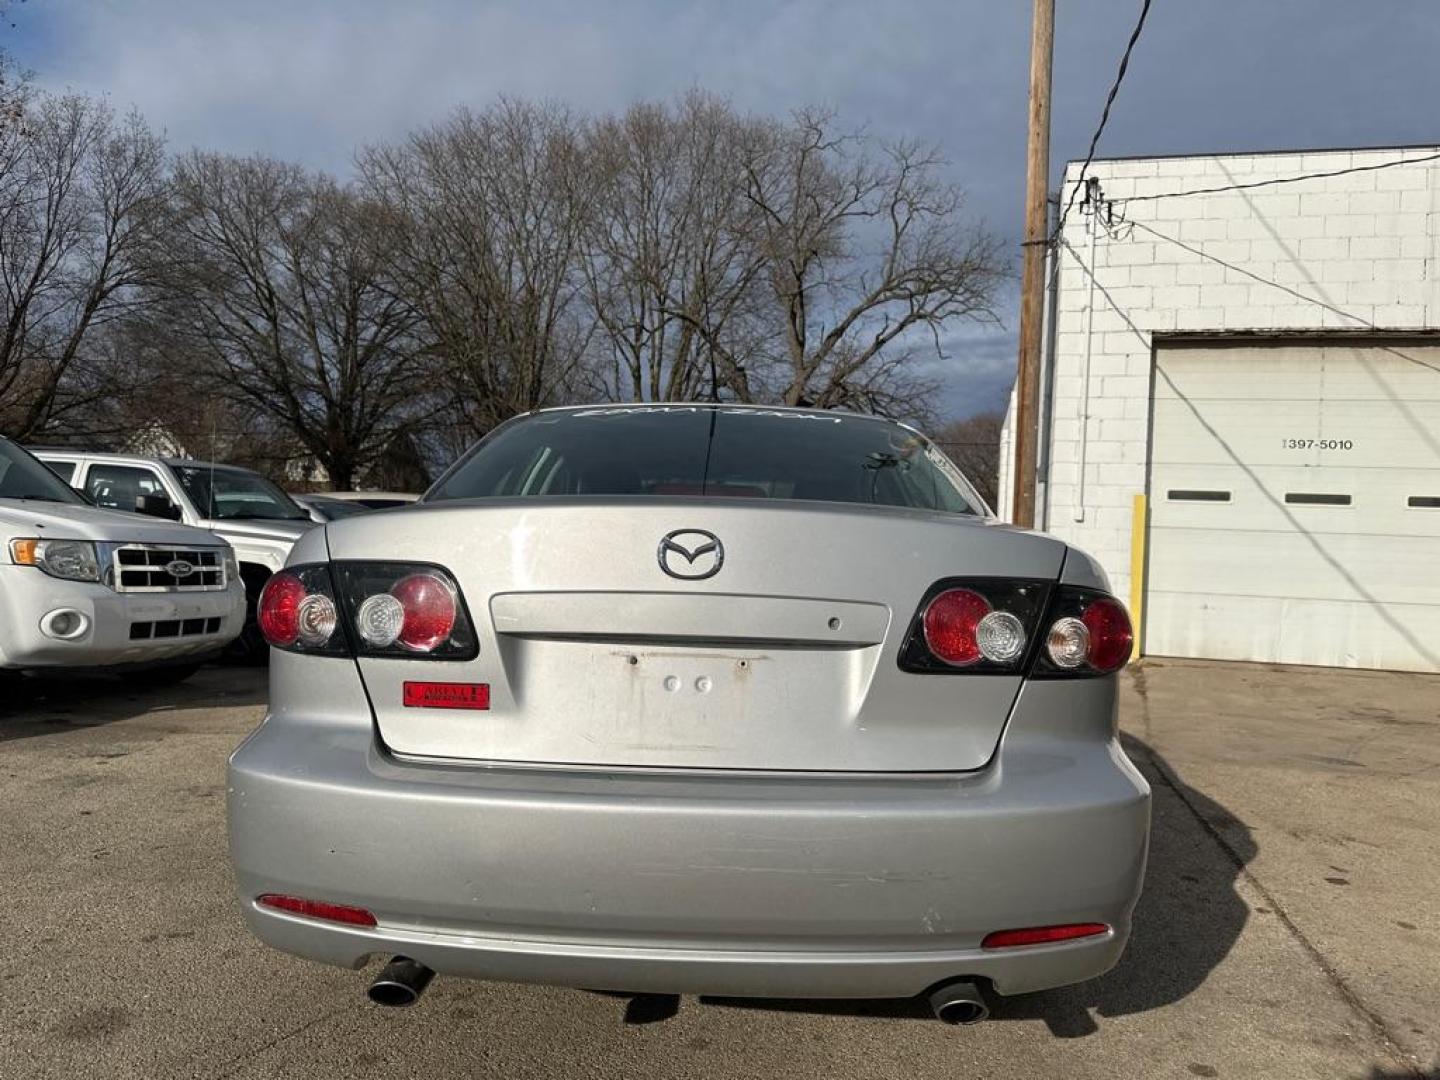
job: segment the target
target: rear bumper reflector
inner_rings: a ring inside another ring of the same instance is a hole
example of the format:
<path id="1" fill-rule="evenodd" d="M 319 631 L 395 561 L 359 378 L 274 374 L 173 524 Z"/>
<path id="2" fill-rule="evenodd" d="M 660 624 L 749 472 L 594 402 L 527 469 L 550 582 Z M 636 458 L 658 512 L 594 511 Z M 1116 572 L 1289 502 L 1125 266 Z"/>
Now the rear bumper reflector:
<path id="1" fill-rule="evenodd" d="M 1103 923 L 1084 923 L 1004 930 L 990 933 L 982 940 L 982 949 L 999 949 L 1059 942 L 1101 935 L 1110 931 L 1110 927 Z"/>
<path id="2" fill-rule="evenodd" d="M 278 894 L 268 893 L 257 896 L 256 903 L 260 906 L 318 920 L 363 927 L 377 927 L 377 920 L 371 912 L 362 908 Z"/>
<path id="3" fill-rule="evenodd" d="M 403 706 L 408 707 L 482 710 L 488 710 L 490 705 L 490 688 L 488 684 L 451 683 L 407 681 L 403 685 Z"/>

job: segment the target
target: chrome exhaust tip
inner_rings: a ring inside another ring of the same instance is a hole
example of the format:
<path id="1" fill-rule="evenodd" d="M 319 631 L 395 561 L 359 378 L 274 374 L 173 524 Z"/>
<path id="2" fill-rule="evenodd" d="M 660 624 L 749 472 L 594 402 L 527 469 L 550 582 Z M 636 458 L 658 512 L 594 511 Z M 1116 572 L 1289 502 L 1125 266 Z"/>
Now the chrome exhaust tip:
<path id="1" fill-rule="evenodd" d="M 371 1002 L 386 1007 L 407 1007 L 416 1003 L 434 977 L 434 971 L 422 964 L 403 956 L 395 956 L 382 970 L 368 988 L 367 995 Z"/>
<path id="2" fill-rule="evenodd" d="M 973 981 L 955 980 L 941 985 L 928 994 L 928 1002 L 935 1018 L 946 1024 L 957 1026 L 976 1024 L 986 1019 L 989 1015 L 990 1010 L 980 989 Z"/>

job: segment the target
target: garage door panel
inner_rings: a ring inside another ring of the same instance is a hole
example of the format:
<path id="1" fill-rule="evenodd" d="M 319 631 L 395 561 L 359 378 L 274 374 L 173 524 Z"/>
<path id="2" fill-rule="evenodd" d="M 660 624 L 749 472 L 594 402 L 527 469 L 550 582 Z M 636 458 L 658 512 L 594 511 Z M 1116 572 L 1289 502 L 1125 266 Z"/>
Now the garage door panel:
<path id="1" fill-rule="evenodd" d="M 1169 644 L 1161 655 L 1305 665 L 1429 671 L 1440 670 L 1440 608 L 1419 606 L 1379 610 L 1368 604 L 1210 593 L 1199 600 L 1187 595 L 1155 593 L 1147 600 L 1146 625 Z"/>
<path id="2" fill-rule="evenodd" d="M 1434 554 L 1435 541 L 1426 537 L 1379 538 L 1357 535 L 1315 533 L 1302 536 L 1261 531 L 1213 530 L 1185 530 L 1184 543 L 1172 542 L 1167 530 L 1157 529 L 1154 536 L 1150 565 L 1150 582 L 1164 584 L 1164 591 L 1200 594 L 1217 589 L 1228 590 L 1239 580 L 1248 595 L 1303 599 L 1370 600 L 1398 604 L 1440 604 L 1440 574 L 1417 575 L 1414 569 Z M 1151 592 L 1162 591 L 1152 584 Z"/>
<path id="3" fill-rule="evenodd" d="M 1440 661 L 1427 641 L 1440 641 L 1440 509 L 1433 489 L 1440 488 L 1440 369 L 1440 349 L 1406 346 L 1402 356 L 1377 346 L 1256 346 L 1237 348 L 1159 350 L 1153 409 L 1145 650 L 1156 654 L 1437 671 Z"/>
<path id="4" fill-rule="evenodd" d="M 1248 469 L 1233 465 L 1159 465 L 1153 468 L 1151 488 L 1152 520 L 1167 528 L 1240 529 L 1282 533 L 1303 532 L 1424 537 L 1433 541 L 1440 532 L 1440 510 L 1427 505 L 1440 498 L 1440 488 L 1440 470 L 1279 468 L 1262 466 Z M 1316 496 L 1350 499 L 1349 505 L 1331 505 L 1302 500 Z"/>
<path id="5" fill-rule="evenodd" d="M 1392 467 L 1440 431 L 1440 403 L 1406 402 L 1403 411 L 1388 401 L 1331 403 L 1322 411 L 1315 402 L 1229 400 L 1155 402 L 1154 430 L 1167 433 L 1165 439 L 1156 438 L 1152 460 L 1154 465 L 1207 463 L 1287 466 L 1381 468 Z M 1431 453 L 1440 458 L 1439 441 Z"/>

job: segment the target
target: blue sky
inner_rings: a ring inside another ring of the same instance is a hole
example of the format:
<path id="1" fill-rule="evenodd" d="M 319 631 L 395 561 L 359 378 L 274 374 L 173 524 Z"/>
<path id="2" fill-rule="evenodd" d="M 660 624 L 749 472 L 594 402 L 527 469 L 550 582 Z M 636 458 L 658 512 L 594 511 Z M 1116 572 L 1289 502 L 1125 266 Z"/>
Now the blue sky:
<path id="1" fill-rule="evenodd" d="M 437 120 L 459 103 L 482 107 L 501 94 L 563 101 L 583 109 L 606 110 L 698 86 L 728 97 L 743 109 L 781 113 L 805 103 L 830 104 L 845 122 L 881 136 L 915 136 L 939 144 L 968 195 L 968 210 L 1019 250 L 1030 5 L 1022 0 L 770 0 L 494 3 L 430 0 L 387 3 L 308 0 L 31 0 L 10 7 L 0 43 L 49 87 L 105 94 L 119 107 L 137 106 L 179 149 L 194 145 L 242 153 L 264 151 L 344 174 L 355 147 Z M 1101 146 L 1101 156 L 1440 142 L 1440 0 L 1157 0 Z M 1052 160 L 1083 156 L 1140 0 L 1058 0 Z M 946 411 L 957 415 L 999 405 L 1014 375 L 1013 295 L 1002 332 L 955 330 L 945 371 Z"/>

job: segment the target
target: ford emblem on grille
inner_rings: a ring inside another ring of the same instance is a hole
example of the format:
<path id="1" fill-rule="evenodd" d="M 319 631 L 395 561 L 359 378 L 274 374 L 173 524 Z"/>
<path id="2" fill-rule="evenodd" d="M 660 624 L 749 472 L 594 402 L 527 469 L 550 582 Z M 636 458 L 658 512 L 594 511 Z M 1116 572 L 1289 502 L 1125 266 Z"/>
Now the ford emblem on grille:
<path id="1" fill-rule="evenodd" d="M 181 579 L 191 576 L 195 571 L 193 564 L 183 559 L 175 559 L 166 564 L 164 569 L 172 578 Z"/>

